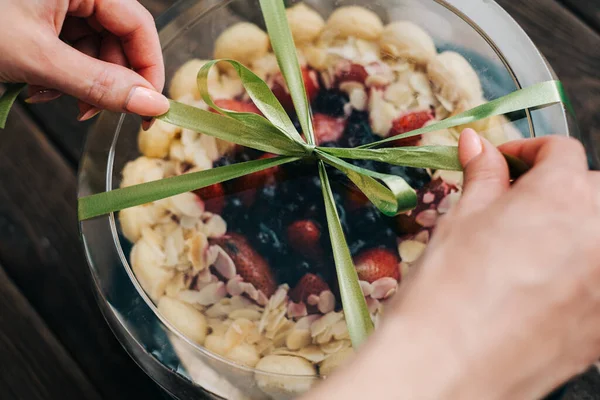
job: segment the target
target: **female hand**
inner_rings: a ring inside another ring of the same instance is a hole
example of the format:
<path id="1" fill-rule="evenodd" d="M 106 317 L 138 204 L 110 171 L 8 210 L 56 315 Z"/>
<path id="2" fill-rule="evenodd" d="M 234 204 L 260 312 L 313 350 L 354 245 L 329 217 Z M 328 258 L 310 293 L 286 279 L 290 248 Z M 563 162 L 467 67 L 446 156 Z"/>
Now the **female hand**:
<path id="1" fill-rule="evenodd" d="M 461 161 L 465 167 L 465 189 L 461 201 L 439 224 L 419 265 L 387 309 L 383 324 L 350 365 L 317 389 L 311 398 L 386 399 L 539 399 L 565 381 L 589 367 L 600 355 L 600 174 L 589 171 L 582 146 L 575 140 L 558 137 L 550 137 L 512 142 L 501 147 L 502 151 L 521 158 L 532 166 L 532 170 L 510 187 L 507 166 L 500 152 L 487 142 L 481 141 L 473 130 L 465 130 L 460 139 Z"/>
<path id="2" fill-rule="evenodd" d="M 65 93 L 78 98 L 80 110 L 79 121 L 87 120 L 103 109 L 120 112 L 128 112 L 146 116 L 155 116 L 166 112 L 169 107 L 168 100 L 161 94 L 164 84 L 164 68 L 158 36 L 152 15 L 135 0 L 4 0 L 0 18 L 0 82 L 24 82 L 30 84 L 29 101 L 33 103 L 49 101 Z"/>

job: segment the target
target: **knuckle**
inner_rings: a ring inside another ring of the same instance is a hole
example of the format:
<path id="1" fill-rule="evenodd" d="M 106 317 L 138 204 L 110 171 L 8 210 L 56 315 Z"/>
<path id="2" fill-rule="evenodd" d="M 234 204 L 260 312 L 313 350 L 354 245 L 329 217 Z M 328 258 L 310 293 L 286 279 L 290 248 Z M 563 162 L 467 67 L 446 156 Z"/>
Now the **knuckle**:
<path id="1" fill-rule="evenodd" d="M 584 147 L 582 143 L 578 140 L 572 137 L 560 136 L 556 135 L 549 138 L 549 144 L 553 150 L 563 154 L 568 153 L 572 154 L 577 155 L 583 159 L 587 158 L 586 157 L 586 152 Z"/>
<path id="2" fill-rule="evenodd" d="M 102 104 L 105 100 L 107 96 L 112 90 L 114 86 L 115 82 L 115 77 L 109 73 L 108 69 L 103 69 L 93 80 L 90 86 L 86 95 L 85 101 L 89 103 L 94 105 L 98 105 Z"/>
<path id="3" fill-rule="evenodd" d="M 563 141 L 564 150 L 567 151 L 571 152 L 578 155 L 583 158 L 587 157 L 586 156 L 586 152 L 584 147 L 582 143 L 578 140 L 574 138 L 570 137 L 562 137 Z"/>

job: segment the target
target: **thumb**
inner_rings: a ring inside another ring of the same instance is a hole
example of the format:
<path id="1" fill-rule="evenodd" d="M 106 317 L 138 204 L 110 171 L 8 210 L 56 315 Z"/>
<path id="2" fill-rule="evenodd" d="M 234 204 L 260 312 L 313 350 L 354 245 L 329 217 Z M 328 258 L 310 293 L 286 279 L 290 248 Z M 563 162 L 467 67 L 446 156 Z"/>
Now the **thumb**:
<path id="1" fill-rule="evenodd" d="M 53 45 L 49 65 L 41 66 L 37 72 L 39 84 L 61 91 L 95 107 L 117 112 L 127 112 L 145 116 L 155 116 L 160 115 L 168 111 L 169 105 L 167 98 L 160 93 L 144 78 L 132 70 L 122 66 L 99 60 L 82 53 L 58 40 Z"/>
<path id="2" fill-rule="evenodd" d="M 465 129 L 462 133 L 459 140 L 459 157 L 464 169 L 464 184 L 463 195 L 457 207 L 458 212 L 472 213 L 484 209 L 509 189 L 509 171 L 505 159 L 495 146 L 483 139 L 473 129 Z"/>

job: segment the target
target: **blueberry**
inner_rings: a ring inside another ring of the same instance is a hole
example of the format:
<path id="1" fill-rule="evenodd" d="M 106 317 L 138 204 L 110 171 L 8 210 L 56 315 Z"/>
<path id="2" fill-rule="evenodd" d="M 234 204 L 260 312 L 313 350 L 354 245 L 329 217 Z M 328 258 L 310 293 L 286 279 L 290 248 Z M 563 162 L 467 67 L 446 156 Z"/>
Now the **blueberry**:
<path id="1" fill-rule="evenodd" d="M 262 187 L 259 192 L 259 201 L 268 202 L 266 203 L 271 203 L 275 201 L 277 194 L 277 186 L 275 185 L 268 185 L 263 187 Z"/>
<path id="2" fill-rule="evenodd" d="M 349 247 L 352 256 L 354 256 L 364 249 L 368 244 L 365 240 L 359 239 L 355 239 L 354 241 L 350 242 Z"/>
<path id="3" fill-rule="evenodd" d="M 314 111 L 335 117 L 341 117 L 345 115 L 344 107 L 349 101 L 348 95 L 336 89 L 329 89 L 320 91 L 312 105 Z"/>
<path id="4" fill-rule="evenodd" d="M 348 119 L 344 134 L 341 141 L 342 147 L 356 147 L 374 142 L 378 139 L 373 133 L 370 126 L 368 112 L 353 111 L 353 112 Z"/>
<path id="5" fill-rule="evenodd" d="M 244 162 L 253 160 L 258 159 L 262 154 L 263 156 L 264 152 L 254 149 L 245 147 L 243 147 L 240 151 L 236 152 L 235 157 L 236 162 Z"/>
<path id="6" fill-rule="evenodd" d="M 264 223 L 259 223 L 257 232 L 255 238 L 255 244 L 259 253 L 266 255 L 268 258 L 282 256 L 287 254 L 287 245 L 273 229 Z"/>
<path id="7" fill-rule="evenodd" d="M 245 233 L 244 230 L 250 225 L 252 225 L 252 222 L 246 208 L 240 198 L 236 196 L 229 196 L 226 201 L 225 210 L 224 208 L 223 216 L 226 221 L 228 225 L 229 230 Z"/>
<path id="8" fill-rule="evenodd" d="M 386 170 L 381 172 L 393 175 L 399 176 L 405 179 L 410 186 L 416 190 L 420 189 L 430 182 L 431 178 L 429 174 L 425 169 L 391 165 L 388 164 Z"/>
<path id="9" fill-rule="evenodd" d="M 231 165 L 233 162 L 233 161 L 229 156 L 225 155 L 213 163 L 213 167 L 215 168 L 220 167 Z"/>
<path id="10" fill-rule="evenodd" d="M 280 268 L 276 271 L 277 278 L 280 283 L 287 283 L 292 288 L 297 285 L 298 281 L 305 275 L 314 271 L 312 264 L 309 261 L 302 259 L 295 261 L 290 262 L 289 258 L 286 262 L 282 263 Z"/>

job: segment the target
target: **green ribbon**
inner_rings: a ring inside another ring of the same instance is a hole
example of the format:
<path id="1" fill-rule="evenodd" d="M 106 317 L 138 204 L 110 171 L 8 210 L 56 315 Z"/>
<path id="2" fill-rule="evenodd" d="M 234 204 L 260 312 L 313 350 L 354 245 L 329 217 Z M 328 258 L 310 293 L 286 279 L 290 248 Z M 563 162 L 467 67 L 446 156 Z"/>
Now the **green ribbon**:
<path id="1" fill-rule="evenodd" d="M 355 148 L 332 148 L 316 146 L 310 110 L 294 45 L 282 0 L 259 0 L 273 49 L 290 92 L 303 131 L 308 141 L 304 141 L 287 114 L 266 83 L 250 70 L 235 60 L 216 60 L 208 62 L 198 73 L 198 86 L 203 100 L 219 114 L 172 101 L 169 112 L 157 118 L 172 124 L 244 146 L 279 155 L 273 158 L 256 160 L 163 179 L 80 198 L 78 204 L 79 220 L 85 220 L 205 187 L 287 163 L 310 158 L 318 160 L 319 175 L 321 180 L 328 224 L 341 294 L 350 336 L 355 347 L 364 341 L 373 328 L 337 213 L 325 165 L 338 169 L 363 192 L 370 201 L 385 215 L 393 216 L 411 209 L 417 205 L 417 193 L 401 177 L 377 172 L 354 165 L 344 160 L 371 160 L 403 166 L 447 170 L 461 170 L 456 146 L 434 146 L 378 148 L 382 145 L 402 139 L 464 125 L 491 117 L 524 110 L 546 107 L 561 103 L 570 110 L 571 106 L 560 81 L 543 82 L 515 92 L 444 120 L 413 131 Z M 218 62 L 229 62 L 238 74 L 249 96 L 263 115 L 236 112 L 218 107 L 209 95 L 208 76 L 210 69 Z M 0 127 L 4 127 L 7 114 L 23 85 L 17 85 L 9 88 L 0 99 Z M 526 172 L 528 167 L 524 162 L 513 157 L 505 156 L 514 177 Z"/>

